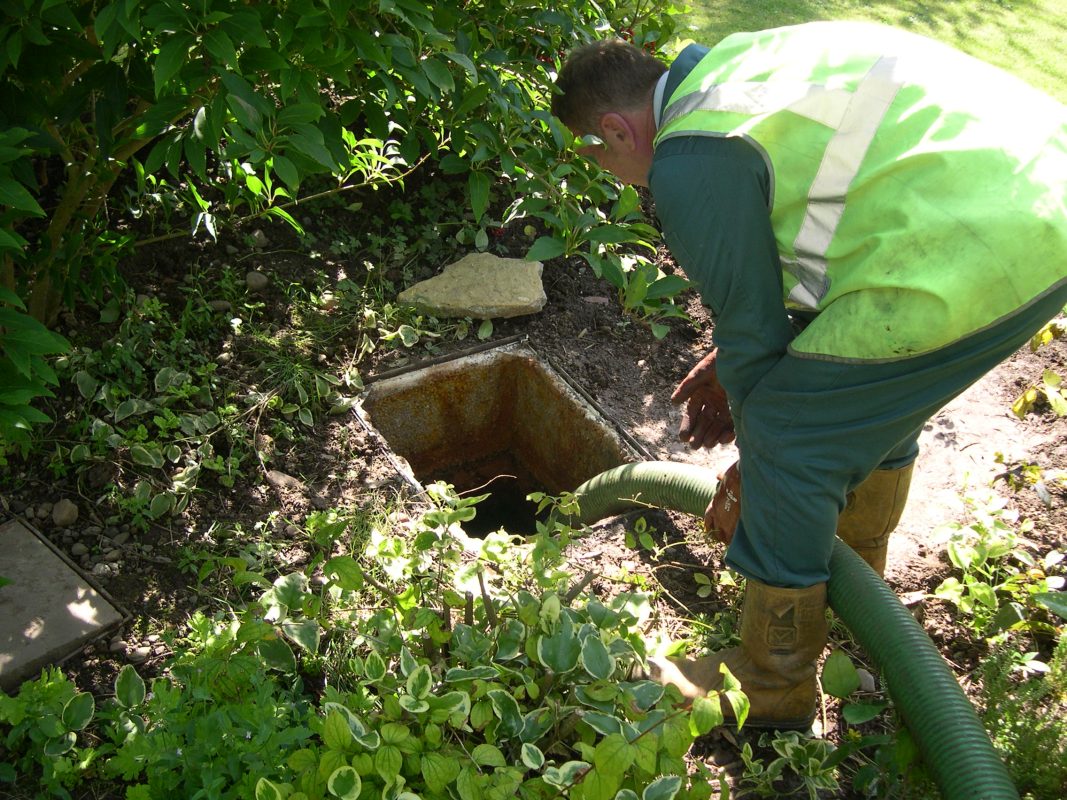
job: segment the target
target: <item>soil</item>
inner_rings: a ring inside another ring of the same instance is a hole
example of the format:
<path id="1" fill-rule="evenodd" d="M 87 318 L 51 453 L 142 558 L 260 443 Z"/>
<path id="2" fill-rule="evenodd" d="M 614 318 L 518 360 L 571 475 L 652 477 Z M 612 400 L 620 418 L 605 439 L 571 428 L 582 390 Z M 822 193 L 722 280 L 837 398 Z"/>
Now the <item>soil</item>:
<path id="1" fill-rule="evenodd" d="M 275 442 L 268 472 L 253 469 L 230 490 L 198 493 L 189 509 L 164 525 L 133 532 L 134 542 L 152 545 L 151 558 L 129 551 L 118 575 L 94 579 L 133 616 L 117 637 L 92 644 L 64 665 L 82 687 L 106 695 L 114 675 L 137 646 L 150 647 L 145 669 L 161 666 L 167 648 L 149 637 L 166 628 L 180 628 L 193 610 L 208 605 L 218 586 L 201 584 L 182 561 L 185 546 L 221 549 L 217 523 L 239 523 L 244 531 L 262 531 L 272 543 L 271 557 L 279 570 L 295 568 L 307 557 L 300 525 L 314 510 L 373 501 L 377 495 L 412 497 L 411 487 L 398 476 L 385 443 L 352 415 L 323 417 L 298 443 Z M 943 523 L 967 519 L 962 495 L 987 491 L 995 476 L 1030 463 L 1050 472 L 1067 469 L 1066 424 L 1043 405 L 1020 421 L 1009 411 L 1012 400 L 1047 368 L 1067 375 L 1067 342 L 1060 340 L 1035 352 L 1023 349 L 933 418 L 926 428 L 908 507 L 891 544 L 886 580 L 920 614 L 925 628 L 965 681 L 986 653 L 956 623 L 951 607 L 926 596 L 950 571 L 934 530 Z M 675 439 L 680 413 L 668 400 L 674 387 L 711 346 L 711 325 L 695 295 L 686 295 L 686 307 L 695 324 L 672 320 L 668 336 L 656 340 L 648 327 L 624 315 L 613 290 L 580 259 L 546 262 L 543 280 L 549 303 L 536 315 L 496 321 L 489 343 L 522 334 L 533 349 L 555 362 L 598 403 L 606 416 L 636 439 L 654 458 L 700 464 L 718 473 L 737 457 L 732 446 L 693 452 Z M 638 515 L 608 520 L 574 546 L 576 570 L 593 557 L 597 566 L 590 589 L 603 594 L 619 591 L 621 574 L 640 574 L 658 591 L 656 628 L 682 636 L 688 619 L 736 613 L 738 591 L 718 585 L 709 597 L 699 597 L 696 571 L 714 577 L 722 567 L 722 547 L 706 540 L 695 520 L 673 512 L 643 513 L 661 547 L 656 551 L 626 548 L 623 533 Z M 240 236 L 209 245 L 171 242 L 143 249 L 123 269 L 135 290 L 181 308 L 188 273 L 216 276 L 222 262 L 264 272 L 271 280 L 260 312 L 280 330 L 295 324 L 282 287 L 305 284 L 324 267 L 281 227 L 264 227 L 272 246 L 251 250 Z M 97 503 L 109 476 L 52 476 L 41 462 L 18 465 L 0 489 L 6 507 L 14 510 L 67 496 L 81 504 L 84 523 L 103 522 L 109 509 Z M 1002 479 L 995 484 L 1011 510 L 1034 522 L 1026 543 L 1038 557 L 1067 543 L 1067 488 L 1048 480 L 1044 501 L 1029 484 L 1014 492 Z M 434 351 L 379 349 L 358 364 L 364 376 L 470 348 L 471 340 L 436 343 Z M 709 740 L 703 756 L 734 773 L 740 764 L 737 746 L 729 734 Z M 100 337 L 95 311 L 86 308 L 66 317 L 63 331 L 77 342 Z M 518 255 L 529 241 L 516 223 L 493 246 Z M 342 211 L 329 209 L 311 219 L 322 239 L 344 222 Z M 230 343 L 235 358 L 219 370 L 239 379 L 249 357 L 239 337 Z M 838 738 L 844 727 L 831 702 L 816 724 L 828 738 Z M 326 370 L 351 359 L 353 339 L 342 336 L 325 358 Z M 60 394 L 53 412 L 57 420 L 81 400 L 70 390 Z M 405 281 L 428 276 L 444 263 L 425 263 L 404 274 Z M 357 269 L 353 258 L 325 260 L 327 272 Z M 43 523 L 42 530 L 62 546 L 58 532 Z M 666 252 L 659 255 L 664 270 L 674 269 Z"/>

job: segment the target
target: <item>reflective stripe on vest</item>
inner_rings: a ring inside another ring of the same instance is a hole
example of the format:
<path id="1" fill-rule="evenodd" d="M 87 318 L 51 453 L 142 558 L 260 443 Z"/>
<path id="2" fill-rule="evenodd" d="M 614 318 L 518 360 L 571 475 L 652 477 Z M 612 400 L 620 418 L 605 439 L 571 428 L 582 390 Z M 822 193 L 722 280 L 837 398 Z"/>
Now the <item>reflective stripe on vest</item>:
<path id="1" fill-rule="evenodd" d="M 795 259 L 782 259 L 782 267 L 797 279 L 798 283 L 789 293 L 789 300 L 801 307 L 816 310 L 830 287 L 826 254 L 844 211 L 846 194 L 881 123 L 901 85 L 892 79 L 896 58 L 884 57 L 877 61 L 853 92 L 806 83 L 732 83 L 711 85 L 704 91 L 691 94 L 668 106 L 663 115 L 662 127 L 693 111 L 726 111 L 752 115 L 753 123 L 765 115 L 786 110 L 834 129 L 835 133 L 825 151 L 815 179 L 809 191 L 806 212 L 794 244 Z M 761 146 L 741 130 L 733 135 L 743 135 L 763 156 L 774 186 L 773 164 Z M 686 135 L 721 135 L 699 130 L 683 130 L 667 132 L 661 140 Z M 773 188 L 770 201 L 773 206 Z"/>

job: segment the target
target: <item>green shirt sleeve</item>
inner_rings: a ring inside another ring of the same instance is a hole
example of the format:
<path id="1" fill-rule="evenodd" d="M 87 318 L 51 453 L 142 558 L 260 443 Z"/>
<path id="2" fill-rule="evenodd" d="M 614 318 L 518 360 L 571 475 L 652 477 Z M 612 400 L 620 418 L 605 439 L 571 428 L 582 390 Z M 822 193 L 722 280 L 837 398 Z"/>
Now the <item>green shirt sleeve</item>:
<path id="1" fill-rule="evenodd" d="M 713 338 L 719 350 L 717 375 L 727 392 L 736 421 L 740 420 L 741 405 L 757 383 L 784 356 L 793 332 L 783 302 L 782 272 L 769 216 L 770 175 L 761 155 L 741 138 L 686 136 L 669 139 L 657 147 L 648 180 L 666 241 L 676 261 L 699 290 L 714 319 Z"/>

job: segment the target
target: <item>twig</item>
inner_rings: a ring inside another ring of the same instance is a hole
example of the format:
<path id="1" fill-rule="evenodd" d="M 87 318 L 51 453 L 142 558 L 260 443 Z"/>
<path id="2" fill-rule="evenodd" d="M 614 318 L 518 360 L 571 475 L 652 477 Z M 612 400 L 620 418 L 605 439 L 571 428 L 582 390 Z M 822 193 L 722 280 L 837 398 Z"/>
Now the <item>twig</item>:
<path id="1" fill-rule="evenodd" d="M 596 573 L 590 570 L 585 573 L 581 580 L 567 591 L 564 596 L 564 603 L 569 605 L 575 598 L 582 591 L 595 579 Z"/>
<path id="2" fill-rule="evenodd" d="M 486 612 L 487 623 L 491 628 L 495 629 L 498 623 L 498 619 L 492 598 L 488 594 L 483 577 L 483 573 L 479 570 L 477 574 L 481 594 Z"/>

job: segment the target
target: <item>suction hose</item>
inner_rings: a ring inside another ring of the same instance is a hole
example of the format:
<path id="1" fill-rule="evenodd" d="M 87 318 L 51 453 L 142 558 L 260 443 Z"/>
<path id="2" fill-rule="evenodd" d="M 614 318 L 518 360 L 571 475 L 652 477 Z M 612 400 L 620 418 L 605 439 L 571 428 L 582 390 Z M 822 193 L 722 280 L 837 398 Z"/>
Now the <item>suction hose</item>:
<path id="1" fill-rule="evenodd" d="M 894 700 L 945 800 L 1018 800 L 1019 795 L 974 710 L 931 639 L 883 581 L 847 544 L 836 538 L 830 559 L 829 604 L 882 671 Z M 639 507 L 665 508 L 702 517 L 716 489 L 716 480 L 706 468 L 670 462 L 631 463 L 604 472 L 582 484 L 576 491 L 582 521 L 588 524 Z"/>

